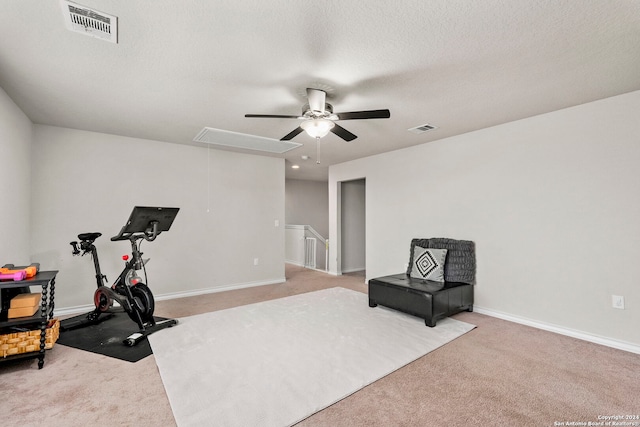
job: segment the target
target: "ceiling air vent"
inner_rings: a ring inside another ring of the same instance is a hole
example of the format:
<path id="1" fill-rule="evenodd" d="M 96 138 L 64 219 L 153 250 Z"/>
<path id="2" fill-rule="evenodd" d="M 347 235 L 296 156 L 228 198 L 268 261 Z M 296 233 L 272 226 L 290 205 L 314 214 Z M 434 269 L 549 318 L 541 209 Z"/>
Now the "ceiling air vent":
<path id="1" fill-rule="evenodd" d="M 66 25 L 69 30 L 117 44 L 117 17 L 80 5 L 65 0 L 61 0 L 61 4 Z"/>
<path id="2" fill-rule="evenodd" d="M 194 139 L 194 141 L 215 145 L 252 150 L 274 153 L 283 153 L 303 145 L 303 144 L 252 135 L 233 132 L 213 128 L 205 127 Z"/>
<path id="3" fill-rule="evenodd" d="M 429 124 L 425 124 L 412 128 L 408 129 L 408 131 L 418 134 L 419 134 L 433 130 L 438 128 L 437 127 Z"/>

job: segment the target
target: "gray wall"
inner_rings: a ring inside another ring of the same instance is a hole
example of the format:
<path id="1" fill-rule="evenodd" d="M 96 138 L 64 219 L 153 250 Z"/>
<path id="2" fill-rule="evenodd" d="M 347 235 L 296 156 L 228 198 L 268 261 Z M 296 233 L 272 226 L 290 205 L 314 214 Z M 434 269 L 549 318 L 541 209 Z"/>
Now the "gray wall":
<path id="1" fill-rule="evenodd" d="M 284 222 L 284 161 L 280 159 L 68 129 L 37 125 L 34 132 L 32 190 L 31 250 L 32 260 L 41 262 L 44 268 L 60 270 L 56 290 L 56 308 L 89 304 L 95 284 L 90 257 L 72 257 L 69 242 L 82 232 L 99 231 L 104 235 L 96 241 L 104 271 L 112 282 L 123 266 L 120 256 L 131 250 L 128 242 L 112 242 L 108 239 L 120 230 L 135 205 L 180 207 L 180 211 L 171 230 L 161 235 L 153 242 L 143 242 L 141 250 L 152 260 L 147 267 L 150 285 L 156 297 L 284 281 L 284 226 L 275 227 L 275 221 Z"/>
<path id="2" fill-rule="evenodd" d="M 338 182 L 366 176 L 367 196 L 366 266 L 368 278 L 402 272 L 408 260 L 410 239 L 416 237 L 444 237 L 474 240 L 477 248 L 476 306 L 488 310 L 588 334 L 640 345 L 640 183 L 640 119 L 640 91 L 587 104 L 405 149 L 332 166 L 329 171 L 330 239 L 338 238 Z M 613 309 L 611 305 L 611 294 L 625 296 L 626 310 Z M 338 255 L 330 253 L 330 270 L 336 272 Z"/>
<path id="3" fill-rule="evenodd" d="M 326 239 L 329 234 L 328 207 L 328 187 L 326 181 L 316 181 L 287 179 L 285 182 L 285 216 L 287 224 L 296 225 L 310 225 L 321 235 Z M 325 269 L 325 248 L 319 242 L 316 249 L 317 253 L 317 269 Z"/>
<path id="4" fill-rule="evenodd" d="M 365 204 L 366 198 L 365 194 L 366 186 L 366 181 L 363 179 L 351 181 L 343 182 L 341 188 L 341 267 L 340 272 L 345 273 L 365 270 L 366 266 L 366 248 L 365 244 L 366 240 L 366 215 Z"/>
<path id="5" fill-rule="evenodd" d="M 10 262 L 18 266 L 30 263 L 29 242 L 29 221 L 31 212 L 30 205 L 31 196 L 30 189 L 30 177 L 32 165 L 31 153 L 32 123 L 8 96 L 4 90 L 0 87 L 0 158 L 2 162 L 0 169 L 0 194 L 2 194 L 2 209 L 0 209 L 0 266 Z"/>
<path id="6" fill-rule="evenodd" d="M 310 225 L 324 237 L 328 238 L 329 229 L 328 212 L 328 187 L 326 181 L 315 181 L 287 179 L 285 182 L 285 216 L 287 224 L 302 225 Z"/>

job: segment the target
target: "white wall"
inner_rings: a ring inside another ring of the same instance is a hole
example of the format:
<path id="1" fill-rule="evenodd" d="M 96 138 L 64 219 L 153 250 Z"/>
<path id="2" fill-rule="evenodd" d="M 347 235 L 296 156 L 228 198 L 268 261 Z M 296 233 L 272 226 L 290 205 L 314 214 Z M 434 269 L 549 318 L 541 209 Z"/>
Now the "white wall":
<path id="1" fill-rule="evenodd" d="M 0 168 L 0 194 L 2 194 L 2 209 L 0 209 L 0 266 L 10 262 L 16 265 L 28 265 L 31 261 L 29 254 L 29 235 L 30 201 L 30 179 L 32 164 L 31 155 L 32 123 L 20 109 L 9 97 L 4 90 L 0 87 L 0 157 L 2 164 Z"/>
<path id="2" fill-rule="evenodd" d="M 72 257 L 69 241 L 76 240 L 78 233 L 96 231 L 104 233 L 96 242 L 104 272 L 112 282 L 122 268 L 121 255 L 131 251 L 128 242 L 112 242 L 108 239 L 118 233 L 135 205 L 179 207 L 180 211 L 170 231 L 162 234 L 153 242 L 143 242 L 141 249 L 152 260 L 147 266 L 150 286 L 156 297 L 178 293 L 284 281 L 284 227 L 275 227 L 275 219 L 284 224 L 284 161 L 280 159 L 68 129 L 35 125 L 33 148 L 33 193 L 31 246 L 33 258 L 47 268 L 60 270 L 56 288 L 56 308 L 90 304 L 95 281 L 90 258 Z M 258 258 L 258 265 L 254 267 L 254 258 Z"/>
<path id="3" fill-rule="evenodd" d="M 345 273 L 365 270 L 366 266 L 366 241 L 365 226 L 366 220 L 365 197 L 366 182 L 364 179 L 342 182 L 341 193 L 341 257 L 340 272 Z"/>
<path id="4" fill-rule="evenodd" d="M 640 91 L 623 95 L 466 134 L 330 167 L 329 178 L 330 240 L 337 239 L 338 199 L 337 182 L 366 176 L 367 248 L 367 278 L 402 272 L 408 260 L 410 239 L 416 237 L 446 237 L 475 240 L 477 252 L 476 306 L 498 312 L 638 345 L 640 340 L 640 216 L 640 119 Z M 611 308 L 611 294 L 625 296 L 626 310 Z M 330 270 L 336 271 L 337 253 L 330 253 Z"/>

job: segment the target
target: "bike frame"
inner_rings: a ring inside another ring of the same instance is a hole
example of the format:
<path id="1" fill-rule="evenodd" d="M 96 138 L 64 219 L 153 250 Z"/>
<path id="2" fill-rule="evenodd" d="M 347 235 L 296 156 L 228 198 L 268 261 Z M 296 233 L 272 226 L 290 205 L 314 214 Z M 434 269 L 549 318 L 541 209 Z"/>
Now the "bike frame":
<path id="1" fill-rule="evenodd" d="M 83 241 L 80 244 L 80 248 L 84 251 L 83 254 L 90 253 L 92 257 L 96 275 L 95 274 L 97 287 L 107 294 L 121 305 L 126 312 L 131 313 L 135 313 L 135 320 L 141 330 L 145 330 L 145 325 L 138 311 L 134 309 L 133 305 L 134 297 L 129 286 L 126 283 L 126 278 L 130 271 L 138 271 L 144 268 L 146 261 L 141 258 L 143 254 L 139 249 L 139 245 L 138 241 L 143 239 L 145 236 L 135 235 L 128 236 L 132 249 L 132 258 L 126 261 L 124 268 L 111 287 L 107 286 L 107 279 L 101 270 L 97 249 L 93 241 L 91 243 Z M 96 308 L 94 315 L 96 318 L 103 312 L 99 310 L 96 303 Z"/>
<path id="2" fill-rule="evenodd" d="M 155 304 L 152 292 L 144 282 L 132 280 L 129 275 L 134 275 L 138 279 L 137 271 L 143 270 L 147 260 L 143 260 L 139 247 L 141 240 L 152 241 L 161 233 L 169 230 L 180 208 L 170 207 L 159 207 L 135 206 L 132 211 L 125 225 L 116 236 L 112 237 L 111 241 L 130 240 L 132 256 L 130 260 L 124 257 L 125 267 L 111 286 L 106 285 L 107 279 L 101 270 L 95 240 L 103 234 L 96 232 L 78 234 L 80 242 L 72 241 L 73 255 L 84 255 L 88 253 L 92 255 L 94 264 L 97 289 L 94 293 L 94 310 L 86 314 L 83 319 L 72 318 L 63 320 L 61 324 L 61 331 L 69 330 L 91 325 L 114 316 L 112 308 L 114 300 L 118 302 L 132 320 L 137 323 L 140 329 L 122 341 L 126 346 L 134 346 L 149 335 L 165 328 L 172 327 L 179 322 L 175 319 L 156 319 L 153 315 Z M 103 319 L 99 320 L 100 314 L 108 313 Z M 145 269 L 145 283 L 147 278 Z"/>

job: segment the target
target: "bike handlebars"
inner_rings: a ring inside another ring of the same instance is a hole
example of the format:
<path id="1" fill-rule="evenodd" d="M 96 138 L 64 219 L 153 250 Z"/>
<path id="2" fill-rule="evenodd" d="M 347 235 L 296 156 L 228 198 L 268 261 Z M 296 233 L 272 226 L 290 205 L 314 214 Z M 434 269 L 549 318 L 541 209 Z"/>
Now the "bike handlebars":
<path id="1" fill-rule="evenodd" d="M 71 245 L 73 249 L 72 250 L 72 254 L 74 255 L 78 255 L 80 254 L 80 250 L 78 248 L 76 240 L 75 241 L 70 242 L 70 246 Z"/>
<path id="2" fill-rule="evenodd" d="M 80 255 L 82 249 L 82 255 L 86 255 L 84 254 L 91 252 L 91 247 L 93 244 L 93 240 L 89 241 L 85 240 L 81 240 L 79 245 L 77 241 L 75 241 L 69 242 L 72 247 L 72 254 L 75 256 Z"/>
<path id="3" fill-rule="evenodd" d="M 137 233 L 125 232 L 127 226 L 125 225 L 116 236 L 110 238 L 111 241 L 130 240 L 137 240 L 143 238 L 148 241 L 152 241 L 162 232 L 158 230 L 158 221 L 151 221 L 145 231 L 141 233 Z"/>

